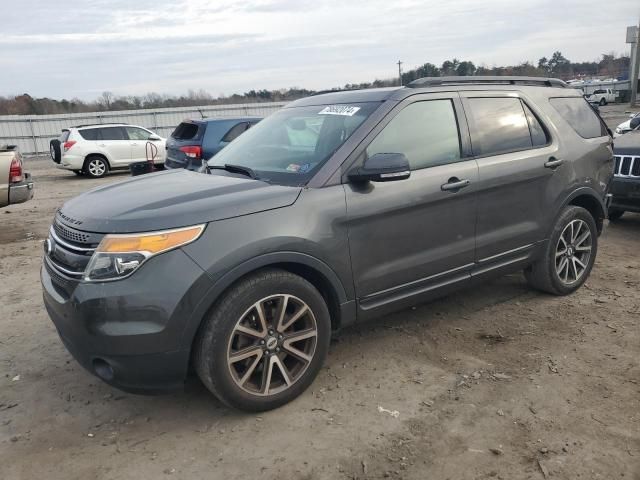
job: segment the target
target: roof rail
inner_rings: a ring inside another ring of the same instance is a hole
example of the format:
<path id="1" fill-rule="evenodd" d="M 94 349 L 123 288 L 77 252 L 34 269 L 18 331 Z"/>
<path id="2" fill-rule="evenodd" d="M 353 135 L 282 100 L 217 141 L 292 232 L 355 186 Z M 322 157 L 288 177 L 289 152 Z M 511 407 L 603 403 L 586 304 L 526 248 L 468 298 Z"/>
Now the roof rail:
<path id="1" fill-rule="evenodd" d="M 512 76 L 446 76 L 444 77 L 426 77 L 417 79 L 405 85 L 410 88 L 417 88 L 433 86 L 464 85 L 523 85 L 553 87 L 567 88 L 568 84 L 559 79 L 542 77 Z"/>
<path id="2" fill-rule="evenodd" d="M 121 122 L 112 122 L 110 123 L 101 123 L 89 124 L 77 125 L 70 127 L 73 128 L 95 127 L 104 126 L 115 125 L 126 125 L 125 123 Z"/>
<path id="3" fill-rule="evenodd" d="M 366 88 L 345 89 L 335 88 L 337 89 L 332 89 L 317 91 L 311 94 L 310 96 L 314 96 L 326 94 L 330 93 L 334 93 L 352 91 L 363 90 Z"/>

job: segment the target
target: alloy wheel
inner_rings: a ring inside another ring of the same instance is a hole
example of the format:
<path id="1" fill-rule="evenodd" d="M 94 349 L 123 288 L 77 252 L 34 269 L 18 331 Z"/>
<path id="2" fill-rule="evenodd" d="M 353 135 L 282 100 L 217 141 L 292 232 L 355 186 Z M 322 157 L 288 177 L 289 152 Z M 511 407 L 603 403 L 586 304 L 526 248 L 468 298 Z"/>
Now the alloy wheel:
<path id="1" fill-rule="evenodd" d="M 91 175 L 94 176 L 103 176 L 106 170 L 106 166 L 102 160 L 94 159 L 95 160 L 91 160 L 88 164 L 88 169 Z"/>
<path id="2" fill-rule="evenodd" d="M 592 234 L 586 222 L 580 219 L 575 219 L 568 223 L 561 233 L 556 246 L 555 261 L 556 272 L 560 280 L 566 285 L 570 285 L 579 281 L 587 270 L 591 258 L 592 242 Z"/>
<path id="3" fill-rule="evenodd" d="M 254 303 L 241 317 L 236 324 L 230 338 L 227 351 L 227 364 L 232 377 L 237 386 L 249 394 L 261 396 L 275 395 L 289 388 L 301 378 L 314 358 L 318 334 L 316 318 L 308 305 L 300 299 L 292 295 L 278 294 L 266 297 Z"/>

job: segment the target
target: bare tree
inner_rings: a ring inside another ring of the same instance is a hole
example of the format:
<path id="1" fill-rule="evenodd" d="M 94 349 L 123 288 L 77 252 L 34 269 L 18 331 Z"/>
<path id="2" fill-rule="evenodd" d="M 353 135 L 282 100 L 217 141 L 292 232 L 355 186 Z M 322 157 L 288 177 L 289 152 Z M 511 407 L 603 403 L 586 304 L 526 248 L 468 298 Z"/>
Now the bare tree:
<path id="1" fill-rule="evenodd" d="M 97 101 L 98 104 L 102 106 L 105 110 L 110 110 L 114 100 L 114 95 L 112 92 L 108 91 L 104 91 L 101 95 Z"/>

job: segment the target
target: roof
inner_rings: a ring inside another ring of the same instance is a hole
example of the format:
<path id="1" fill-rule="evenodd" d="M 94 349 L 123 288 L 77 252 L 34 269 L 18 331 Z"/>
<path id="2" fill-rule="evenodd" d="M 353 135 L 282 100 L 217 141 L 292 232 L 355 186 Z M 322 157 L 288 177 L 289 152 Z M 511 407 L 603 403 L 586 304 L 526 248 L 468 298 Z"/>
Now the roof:
<path id="1" fill-rule="evenodd" d="M 247 121 L 262 120 L 264 117 L 254 116 L 250 116 L 228 117 L 212 117 L 198 118 L 186 119 L 182 121 L 189 121 L 203 123 L 231 122 L 238 122 Z"/>
<path id="2" fill-rule="evenodd" d="M 70 127 L 73 128 L 79 128 L 100 127 L 119 126 L 123 126 L 128 125 L 130 124 L 122 123 L 100 123 L 96 124 L 89 124 L 77 125 Z"/>
<path id="3" fill-rule="evenodd" d="M 331 91 L 314 95 L 291 102 L 285 108 L 305 106 L 352 103 L 371 102 L 380 102 L 386 100 L 392 96 L 395 92 L 404 90 L 404 87 L 388 87 L 384 88 L 365 89 L 357 90 Z"/>
<path id="4" fill-rule="evenodd" d="M 406 87 L 413 88 L 452 85 L 460 86 L 465 85 L 524 85 L 529 86 L 552 87 L 566 88 L 569 86 L 564 81 L 554 78 L 523 76 L 445 76 L 443 77 L 426 77 L 415 80 L 409 83 Z"/>
<path id="5" fill-rule="evenodd" d="M 428 89 L 436 91 L 450 91 L 452 86 L 459 90 L 469 87 L 473 89 L 484 88 L 494 89 L 519 87 L 556 88 L 568 88 L 572 96 L 574 91 L 564 82 L 558 79 L 542 77 L 508 76 L 468 76 L 464 77 L 426 77 L 415 80 L 404 87 L 392 87 L 368 89 L 321 92 L 312 96 L 301 99 L 288 104 L 285 108 L 305 106 L 369 102 L 380 102 L 391 99 L 400 100 L 415 93 L 421 89 Z"/>

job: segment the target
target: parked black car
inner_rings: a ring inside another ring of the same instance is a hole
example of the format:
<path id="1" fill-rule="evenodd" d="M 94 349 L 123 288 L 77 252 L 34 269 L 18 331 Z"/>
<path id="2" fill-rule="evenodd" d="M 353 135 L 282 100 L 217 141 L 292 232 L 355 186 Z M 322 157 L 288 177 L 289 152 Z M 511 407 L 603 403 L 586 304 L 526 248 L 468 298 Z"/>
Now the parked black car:
<path id="1" fill-rule="evenodd" d="M 91 373 L 124 390 L 142 392 L 180 388 L 191 365 L 209 390 L 230 406 L 255 411 L 278 407 L 298 396 L 312 383 L 327 354 L 332 330 L 407 307 L 504 273 L 521 270 L 532 287 L 558 296 L 572 293 L 585 282 L 593 266 L 607 208 L 605 200 L 613 171 L 612 139 L 602 121 L 577 91 L 554 79 L 511 77 L 445 77 L 416 80 L 406 87 L 328 93 L 295 101 L 259 123 L 208 162 L 210 174 L 178 170 L 155 173 L 95 189 L 66 202 L 54 217 L 41 273 L 45 305 L 67 348 Z"/>
<path id="2" fill-rule="evenodd" d="M 202 167 L 203 160 L 207 160 L 215 155 L 233 140 L 259 122 L 262 118 L 256 117 L 239 117 L 237 118 L 216 118 L 197 120 L 186 120 L 179 124 L 167 140 L 166 145 L 167 154 L 164 167 L 168 169 L 183 168 L 196 171 Z"/>
<path id="3" fill-rule="evenodd" d="M 636 212 L 640 212 L 640 131 L 631 131 L 623 136 L 616 138 L 614 147 L 615 163 L 614 176 L 611 187 L 612 199 L 608 214 L 611 221 L 615 221 L 621 218 L 626 211 Z"/>

